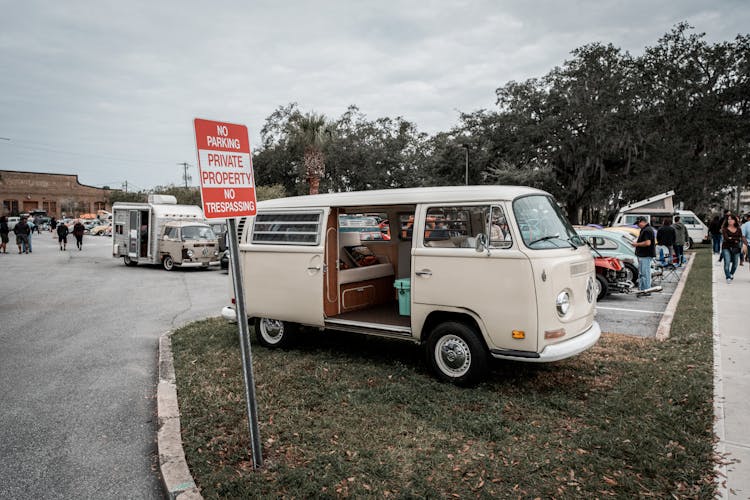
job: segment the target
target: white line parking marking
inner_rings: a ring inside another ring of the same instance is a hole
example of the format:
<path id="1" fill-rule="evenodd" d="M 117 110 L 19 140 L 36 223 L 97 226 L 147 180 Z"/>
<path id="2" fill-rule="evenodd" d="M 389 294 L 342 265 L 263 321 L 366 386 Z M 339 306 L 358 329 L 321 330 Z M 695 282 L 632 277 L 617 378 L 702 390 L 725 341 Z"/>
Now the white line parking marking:
<path id="1" fill-rule="evenodd" d="M 608 310 L 622 311 L 631 312 L 646 313 L 657 314 L 663 314 L 663 312 L 659 311 L 640 310 L 636 309 L 619 308 L 611 307 L 604 307 L 598 306 L 596 307 L 597 309 Z"/>

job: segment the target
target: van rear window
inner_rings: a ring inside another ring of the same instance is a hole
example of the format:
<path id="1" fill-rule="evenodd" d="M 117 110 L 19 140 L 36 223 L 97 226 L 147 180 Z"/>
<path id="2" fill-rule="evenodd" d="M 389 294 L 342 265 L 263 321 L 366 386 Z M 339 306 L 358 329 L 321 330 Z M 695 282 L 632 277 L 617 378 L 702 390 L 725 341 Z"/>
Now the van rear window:
<path id="1" fill-rule="evenodd" d="M 254 221 L 252 236 L 252 243 L 257 244 L 283 244 L 306 245 L 319 245 L 321 212 L 285 212 L 283 213 L 262 213 L 257 215 Z"/>

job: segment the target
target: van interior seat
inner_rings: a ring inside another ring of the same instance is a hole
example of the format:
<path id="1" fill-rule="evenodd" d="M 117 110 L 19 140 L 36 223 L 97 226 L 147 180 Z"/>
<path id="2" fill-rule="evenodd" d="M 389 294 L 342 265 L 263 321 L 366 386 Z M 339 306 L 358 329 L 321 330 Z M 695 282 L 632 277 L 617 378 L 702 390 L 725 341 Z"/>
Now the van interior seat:
<path id="1" fill-rule="evenodd" d="M 347 269 L 340 269 L 338 274 L 340 285 L 395 275 L 393 265 L 389 262 L 381 262 L 367 266 L 359 267 L 350 257 L 347 249 L 352 247 L 363 246 L 360 240 L 360 236 L 358 232 L 339 232 L 339 259 L 346 263 L 351 268 Z M 379 259 L 385 258 L 380 255 Z"/>

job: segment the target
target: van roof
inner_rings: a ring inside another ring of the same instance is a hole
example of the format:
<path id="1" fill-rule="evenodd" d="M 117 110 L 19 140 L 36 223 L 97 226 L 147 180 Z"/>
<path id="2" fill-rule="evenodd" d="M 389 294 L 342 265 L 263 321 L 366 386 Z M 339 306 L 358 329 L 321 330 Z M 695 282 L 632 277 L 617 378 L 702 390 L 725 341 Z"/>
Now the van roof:
<path id="1" fill-rule="evenodd" d="M 258 202 L 258 209 L 326 207 L 400 205 L 441 202 L 492 201 L 512 200 L 520 196 L 534 194 L 549 195 L 544 191 L 533 188 L 521 186 L 458 186 L 409 188 L 333 193 L 301 196 L 275 199 Z"/>

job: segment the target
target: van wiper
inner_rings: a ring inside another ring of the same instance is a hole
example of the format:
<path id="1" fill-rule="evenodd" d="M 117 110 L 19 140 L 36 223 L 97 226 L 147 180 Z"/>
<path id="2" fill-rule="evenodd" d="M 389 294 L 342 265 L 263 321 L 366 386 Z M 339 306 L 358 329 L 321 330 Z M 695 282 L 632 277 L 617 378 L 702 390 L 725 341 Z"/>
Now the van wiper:
<path id="1" fill-rule="evenodd" d="M 560 237 L 559 233 L 556 233 L 558 234 L 545 236 L 532 241 L 532 242 L 528 243 L 528 247 L 539 242 L 546 241 L 552 239 L 560 239 Z"/>
<path id="2" fill-rule="evenodd" d="M 577 250 L 579 248 L 569 239 L 561 238 L 559 233 L 554 235 L 550 235 L 534 240 L 527 245 L 530 246 L 536 243 L 553 239 L 558 239 L 565 242 L 569 244 L 572 248 Z"/>

